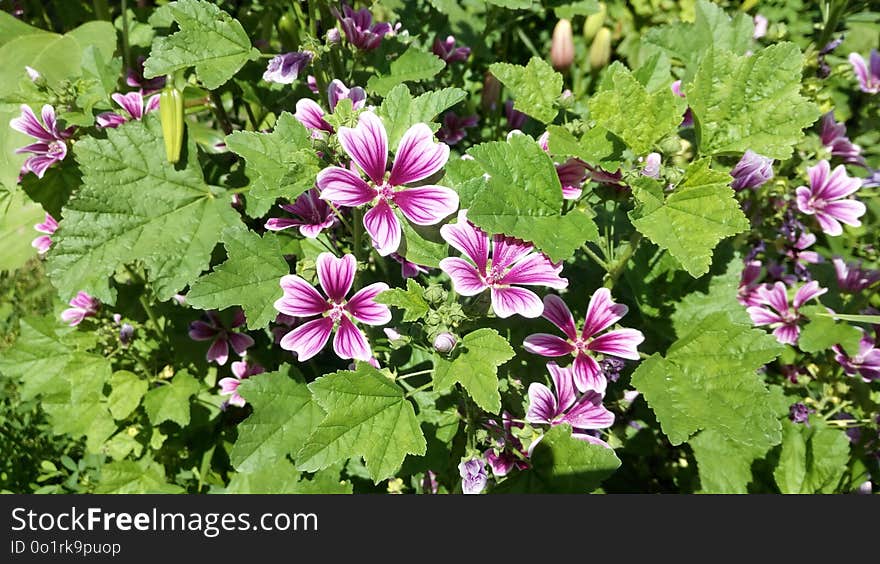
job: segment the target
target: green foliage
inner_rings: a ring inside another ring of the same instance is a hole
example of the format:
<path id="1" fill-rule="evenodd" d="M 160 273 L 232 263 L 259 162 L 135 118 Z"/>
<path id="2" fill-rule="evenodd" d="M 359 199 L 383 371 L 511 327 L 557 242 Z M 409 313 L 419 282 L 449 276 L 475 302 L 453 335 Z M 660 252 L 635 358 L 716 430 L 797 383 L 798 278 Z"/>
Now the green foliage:
<path id="1" fill-rule="evenodd" d="M 430 309 L 429 305 L 424 297 L 424 288 L 414 280 L 410 278 L 406 282 L 407 287 L 406 290 L 394 288 L 386 291 L 377 296 L 376 301 L 380 303 L 393 306 L 404 311 L 403 322 L 411 322 L 419 320 L 427 314 Z"/>
<path id="2" fill-rule="evenodd" d="M 168 5 L 166 9 L 180 27 L 179 31 L 170 36 L 154 39 L 150 56 L 145 63 L 144 75 L 149 78 L 170 74 L 177 70 L 194 67 L 199 79 L 206 88 L 214 90 L 224 84 L 248 61 L 259 58 L 259 51 L 251 46 L 251 41 L 241 24 L 215 5 L 204 0 L 179 0 Z"/>
<path id="3" fill-rule="evenodd" d="M 435 55 L 410 47 L 401 55 L 392 61 L 388 74 L 377 76 L 372 76 L 367 82 L 367 90 L 384 97 L 389 94 L 394 87 L 405 82 L 417 82 L 432 78 L 446 66 L 445 62 Z"/>
<path id="4" fill-rule="evenodd" d="M 486 185 L 475 194 L 468 213 L 468 219 L 490 233 L 501 233 L 529 241 L 555 261 L 566 260 L 586 241 L 598 238 L 598 229 L 589 215 L 577 208 L 562 216 L 562 188 L 551 159 L 532 138 L 524 135 L 514 135 L 506 142 L 491 142 L 475 146 L 468 152 L 490 177 Z"/>
<path id="5" fill-rule="evenodd" d="M 548 63 L 537 57 L 532 57 L 526 66 L 516 65 L 505 63 L 495 63 L 489 66 L 489 71 L 510 90 L 514 98 L 514 108 L 534 118 L 543 123 L 551 123 L 558 113 L 557 102 L 562 90 L 562 75 L 554 71 Z"/>
<path id="6" fill-rule="evenodd" d="M 603 127 L 597 126 L 589 129 L 579 140 L 562 126 L 548 126 L 550 151 L 553 155 L 578 157 L 585 162 L 594 164 L 608 170 L 615 170 L 619 168 L 622 154 L 625 147 L 620 140 Z"/>
<path id="7" fill-rule="evenodd" d="M 186 297 L 189 304 L 204 309 L 222 309 L 239 304 L 244 308 L 249 329 L 264 328 L 277 314 L 273 303 L 283 295 L 279 283 L 282 276 L 289 274 L 289 269 L 281 251 L 281 242 L 273 233 L 266 233 L 262 237 L 240 226 L 225 230 L 222 237 L 227 251 L 228 259 L 211 273 L 204 275 L 193 283 Z"/>
<path id="8" fill-rule="evenodd" d="M 434 388 L 440 391 L 448 389 L 456 382 L 460 383 L 479 406 L 490 413 L 497 413 L 501 407 L 497 373 L 498 367 L 512 359 L 516 355 L 509 343 L 494 330 L 483 328 L 465 335 L 456 348 L 457 356 L 451 361 L 435 353 L 434 358 Z"/>
<path id="9" fill-rule="evenodd" d="M 412 96 L 407 86 L 400 83 L 389 91 L 378 110 L 378 114 L 382 117 L 388 134 L 389 149 L 395 150 L 402 136 L 409 127 L 418 123 L 427 123 L 435 132 L 439 125 L 432 122 L 440 113 L 465 99 L 466 92 L 458 88 L 446 88 L 427 92 L 416 97 Z"/>
<path id="10" fill-rule="evenodd" d="M 166 421 L 172 421 L 184 428 L 190 421 L 190 398 L 199 392 L 199 384 L 197 380 L 185 371 L 176 373 L 170 382 L 163 382 L 163 384 L 148 391 L 144 397 L 143 406 L 152 424 L 156 426 Z"/>
<path id="11" fill-rule="evenodd" d="M 798 346 L 803 352 L 816 353 L 829 349 L 834 345 L 840 345 L 852 356 L 857 354 L 862 333 L 859 329 L 846 323 L 840 323 L 829 317 L 816 315 L 816 313 L 828 311 L 823 306 L 809 306 L 801 309 L 802 313 L 809 317 L 810 321 L 803 326 L 798 342 Z"/>
<path id="12" fill-rule="evenodd" d="M 95 492 L 101 494 L 132 494 L 155 493 L 168 494 L 183 493 L 183 488 L 167 483 L 164 470 L 161 465 L 147 458 L 138 461 L 126 460 L 108 463 L 102 468 L 100 481 Z"/>
<path id="13" fill-rule="evenodd" d="M 365 363 L 358 363 L 356 371 L 341 371 L 323 376 L 308 386 L 316 402 L 328 413 L 310 436 L 296 456 L 298 470 L 315 472 L 350 457 L 363 456 L 371 478 L 376 483 L 393 475 L 399 468 L 407 454 L 425 455 L 426 443 L 411 403 L 405 397 L 400 387 L 377 370 Z"/>
<path id="14" fill-rule="evenodd" d="M 831 428 L 824 422 L 811 417 L 809 426 L 785 421 L 783 427 L 783 439 L 779 462 L 774 474 L 775 481 L 781 492 L 788 494 L 834 493 L 847 468 L 849 457 L 849 440 L 843 430 Z"/>
<path id="15" fill-rule="evenodd" d="M 148 389 L 148 382 L 138 377 L 138 375 L 129 371 L 121 370 L 113 373 L 109 381 L 112 390 L 108 398 L 108 408 L 115 419 L 119 420 L 124 419 L 128 416 L 139 406 L 141 401 Z"/>

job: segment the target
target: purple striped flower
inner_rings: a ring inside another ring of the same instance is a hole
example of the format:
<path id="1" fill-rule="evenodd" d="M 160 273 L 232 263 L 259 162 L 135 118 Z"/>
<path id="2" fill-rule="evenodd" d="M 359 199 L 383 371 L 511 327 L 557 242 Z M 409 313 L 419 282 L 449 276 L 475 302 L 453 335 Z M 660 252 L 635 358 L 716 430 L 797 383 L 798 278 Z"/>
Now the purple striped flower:
<path id="1" fill-rule="evenodd" d="M 294 117 L 311 130 L 313 139 L 323 137 L 323 132 L 333 133 L 334 129 L 324 118 L 325 112 L 316 102 L 310 99 L 304 98 L 297 102 Z M 334 79 L 328 87 L 328 100 L 331 113 L 341 99 L 351 99 L 354 111 L 363 108 L 366 102 L 366 91 L 360 87 L 347 88 L 341 80 Z"/>
<path id="2" fill-rule="evenodd" d="M 234 377 L 226 377 L 219 380 L 218 384 L 220 387 L 220 395 L 231 397 L 223 403 L 223 409 L 228 405 L 234 405 L 240 407 L 246 406 L 246 401 L 238 392 L 238 387 L 243 381 L 251 376 L 265 372 L 265 368 L 258 364 L 254 363 L 250 363 L 246 360 L 242 360 L 231 363 L 231 369 Z"/>
<path id="3" fill-rule="evenodd" d="M 742 273 L 737 295 L 737 299 L 739 303 L 745 306 L 761 306 L 763 302 L 759 295 L 758 291 L 761 286 L 758 282 L 762 272 L 762 263 L 756 260 L 752 260 L 745 263 Z"/>
<path id="4" fill-rule="evenodd" d="M 44 221 L 35 225 L 34 227 L 37 232 L 44 233 L 44 235 L 36 237 L 31 244 L 37 250 L 39 254 L 43 254 L 48 251 L 52 243 L 51 237 L 58 228 L 58 223 L 50 214 L 46 213 Z"/>
<path id="5" fill-rule="evenodd" d="M 75 326 L 82 322 L 87 317 L 92 317 L 96 315 L 101 305 L 100 301 L 81 290 L 74 298 L 69 301 L 70 308 L 63 310 L 60 318 L 71 326 Z"/>
<path id="6" fill-rule="evenodd" d="M 566 423 L 571 425 L 574 429 L 587 430 L 608 428 L 614 423 L 614 415 L 602 405 L 602 393 L 590 388 L 578 397 L 572 368 L 561 368 L 551 361 L 546 365 L 552 379 L 555 392 L 542 383 L 534 382 L 528 388 L 529 404 L 525 419 L 532 424 L 548 424 L 552 426 Z"/>
<path id="7" fill-rule="evenodd" d="M 121 114 L 117 112 L 107 112 L 99 114 L 96 118 L 97 125 L 104 128 L 114 128 L 130 120 L 135 120 L 140 121 L 146 113 L 153 111 L 159 108 L 160 95 L 156 94 L 147 99 L 145 104 L 143 92 L 136 91 L 125 94 L 114 93 L 111 97 L 127 114 Z"/>
<path id="8" fill-rule="evenodd" d="M 765 157 L 750 150 L 747 150 L 737 165 L 729 172 L 733 179 L 731 186 L 736 192 L 745 189 L 752 189 L 760 187 L 774 176 L 772 165 L 773 165 L 773 158 Z"/>
<path id="9" fill-rule="evenodd" d="M 515 428 L 521 429 L 525 426 L 521 423 L 515 422 L 509 412 L 505 411 L 502 414 L 502 425 L 491 419 L 486 422 L 486 426 L 493 439 L 494 446 L 484 451 L 484 457 L 495 477 L 504 477 L 513 469 L 522 470 L 528 468 L 528 463 L 525 459 L 527 454 L 521 441 L 511 432 Z"/>
<path id="10" fill-rule="evenodd" d="M 163 89 L 167 80 L 164 75 L 149 79 L 144 78 L 144 64 L 146 60 L 146 56 L 139 56 L 136 61 L 135 67 L 128 69 L 126 76 L 126 83 L 129 87 L 136 88 L 142 91 L 145 96 L 155 93 Z"/>
<path id="11" fill-rule="evenodd" d="M 809 414 L 814 412 L 814 410 L 810 410 L 806 405 L 800 402 L 798 402 L 791 405 L 789 409 L 789 419 L 796 424 L 804 424 L 808 422 Z"/>
<path id="12" fill-rule="evenodd" d="M 594 355 L 603 354 L 631 360 L 639 360 L 638 345 L 644 341 L 644 335 L 638 330 L 626 328 L 618 329 L 599 335 L 625 316 L 629 310 L 626 305 L 614 303 L 608 288 L 600 288 L 591 296 L 583 326 L 579 334 L 572 312 L 562 299 L 555 295 L 549 295 L 544 298 L 543 316 L 563 332 L 566 338 L 544 333 L 532 334 L 525 339 L 524 346 L 527 351 L 546 357 L 574 356 L 572 368 L 575 383 L 579 391 L 594 390 L 601 394 L 605 392 L 607 381 Z"/>
<path id="13" fill-rule="evenodd" d="M 16 150 L 16 154 L 31 154 L 24 163 L 23 169 L 35 173 L 38 178 L 42 178 L 49 167 L 55 163 L 63 160 L 67 154 L 67 146 L 65 140 L 71 136 L 74 128 L 59 129 L 54 108 L 47 104 L 42 107 L 41 115 L 42 123 L 35 115 L 29 106 L 23 104 L 20 108 L 22 113 L 21 117 L 12 119 L 9 124 L 11 128 L 35 138 L 38 141 Z"/>
<path id="14" fill-rule="evenodd" d="M 846 128 L 844 124 L 835 121 L 833 110 L 823 115 L 821 129 L 820 138 L 823 145 L 830 152 L 832 156 L 842 159 L 844 163 L 861 166 L 865 166 L 866 162 L 864 158 L 861 154 L 862 149 L 859 145 L 852 143 L 846 134 Z"/>
<path id="15" fill-rule="evenodd" d="M 443 41 L 438 35 L 435 39 L 432 46 L 432 52 L 448 64 L 455 62 L 466 61 L 472 50 L 467 46 L 455 47 L 455 36 L 449 35 Z"/>
<path id="16" fill-rule="evenodd" d="M 354 256 L 348 253 L 339 259 L 327 251 L 319 255 L 316 262 L 319 284 L 327 297 L 323 296 L 310 284 L 297 275 L 286 275 L 279 281 L 285 295 L 274 303 L 275 309 L 290 316 L 302 318 L 320 316 L 320 318 L 302 324 L 283 337 L 280 343 L 281 347 L 296 353 L 299 361 L 305 361 L 314 356 L 324 348 L 332 332 L 336 331 L 333 342 L 333 350 L 340 358 L 368 361 L 372 358 L 371 348 L 363 332 L 354 324 L 353 320 L 372 326 L 380 326 L 388 323 L 392 317 L 389 308 L 374 301 L 375 297 L 389 288 L 387 284 L 380 282 L 372 284 L 356 292 L 349 300 L 347 296 L 353 285 L 357 264 Z"/>
<path id="17" fill-rule="evenodd" d="M 693 127 L 694 123 L 692 110 L 688 107 L 682 116 L 682 121 L 679 126 L 681 128 L 686 128 Z M 686 96 L 681 87 L 681 80 L 676 80 L 671 85 L 671 90 L 677 97 L 685 98 Z"/>
<path id="18" fill-rule="evenodd" d="M 341 127 L 338 133 L 340 145 L 368 178 L 369 183 L 354 171 L 336 166 L 323 169 L 317 176 L 317 185 L 322 190 L 321 197 L 340 205 L 352 207 L 368 204 L 370 208 L 363 218 L 364 226 L 379 254 L 385 256 L 398 250 L 401 240 L 402 227 L 394 209 L 398 208 L 409 221 L 418 225 L 434 225 L 458 210 L 459 199 L 456 192 L 446 187 L 431 184 L 408 189 L 405 185 L 422 181 L 440 171 L 448 160 L 449 146 L 434 142 L 430 128 L 424 123 L 415 124 L 406 131 L 401 139 L 390 174 L 386 176 L 388 156 L 388 143 L 386 130 L 379 117 L 372 112 L 364 111 L 356 128 Z"/>
<path id="19" fill-rule="evenodd" d="M 861 179 L 849 177 L 843 165 L 838 165 L 832 173 L 828 161 L 822 159 L 817 166 L 807 168 L 811 187 L 801 186 L 796 189 L 796 200 L 799 210 L 806 214 L 815 216 L 821 228 L 828 235 L 837 236 L 843 233 L 841 222 L 856 227 L 861 225 L 859 218 L 867 212 L 864 204 L 854 199 L 846 198 L 861 188 Z"/>
<path id="20" fill-rule="evenodd" d="M 393 32 L 392 26 L 385 22 L 379 22 L 373 23 L 371 12 L 366 8 L 355 11 L 345 3 L 342 7 L 344 13 L 340 14 L 334 7 L 332 12 L 340 23 L 348 41 L 358 49 L 363 50 L 372 50 L 377 48 L 385 36 Z"/>
<path id="21" fill-rule="evenodd" d="M 216 311 L 206 311 L 202 319 L 192 322 L 189 328 L 189 337 L 196 341 L 212 341 L 206 355 L 207 362 L 214 362 L 222 367 L 228 361 L 230 345 L 239 356 L 243 356 L 248 348 L 254 345 L 254 340 L 248 335 L 233 330 L 244 325 L 246 321 L 244 313 L 241 309 L 237 309 L 230 326 L 226 327 Z"/>
<path id="22" fill-rule="evenodd" d="M 841 292 L 853 294 L 858 293 L 880 282 L 880 271 L 874 270 L 863 269 L 861 263 L 846 263 L 839 256 L 832 259 L 836 274 L 838 285 Z"/>
<path id="23" fill-rule="evenodd" d="M 312 60 L 314 55 L 308 51 L 302 51 L 300 52 L 292 52 L 280 54 L 272 58 L 268 63 L 267 68 L 262 77 L 264 81 L 285 84 L 291 84 Z"/>
<path id="24" fill-rule="evenodd" d="M 863 92 L 874 94 L 880 92 L 880 53 L 876 50 L 872 49 L 870 55 L 870 64 L 867 64 L 863 57 L 858 53 L 850 53 L 849 57 L 849 61 L 858 80 L 860 88 Z"/>
<path id="25" fill-rule="evenodd" d="M 863 380 L 867 382 L 880 379 L 880 349 L 877 348 L 874 340 L 869 333 L 863 331 L 863 334 L 859 344 L 859 349 L 855 355 L 849 355 L 838 345 L 834 345 L 832 348 L 835 354 L 835 359 L 843 368 L 846 374 L 853 376 L 860 375 Z"/>
<path id="26" fill-rule="evenodd" d="M 772 333 L 781 344 L 797 345 L 800 332 L 799 322 L 801 318 L 799 310 L 805 303 L 827 292 L 827 288 L 821 288 L 817 281 L 811 281 L 797 289 L 792 304 L 789 304 L 786 286 L 781 282 L 777 282 L 773 285 L 767 285 L 760 288 L 758 293 L 763 305 L 747 307 L 747 311 L 755 326 L 768 326 L 773 329 Z"/>
<path id="27" fill-rule="evenodd" d="M 478 115 L 466 116 L 459 116 L 453 112 L 447 112 L 444 116 L 442 125 L 437 133 L 438 139 L 451 146 L 455 145 L 465 138 L 467 134 L 466 129 L 476 127 L 479 121 Z"/>
<path id="28" fill-rule="evenodd" d="M 479 494 L 484 490 L 488 482 L 488 478 L 483 461 L 477 457 L 461 462 L 458 467 L 462 481 L 462 494 Z"/>
<path id="29" fill-rule="evenodd" d="M 563 163 L 553 162 L 562 187 L 563 199 L 576 200 L 582 195 L 582 187 L 587 177 L 588 166 L 585 162 L 578 158 L 570 157 Z M 549 131 L 545 131 L 537 140 L 542 149 L 549 154 Z"/>
<path id="30" fill-rule="evenodd" d="M 464 254 L 469 260 L 453 257 L 442 259 L 438 266 L 451 278 L 455 291 L 464 296 L 475 296 L 490 288 L 492 309 L 498 317 L 505 318 L 518 314 L 528 318 L 540 317 L 544 307 L 540 299 L 534 292 L 517 286 L 543 286 L 558 289 L 567 288 L 568 280 L 559 276 L 563 265 L 553 264 L 547 256 L 534 250 L 533 245 L 498 234 L 490 240 L 489 236 L 467 220 L 465 209 L 458 213 L 458 223 L 444 225 L 441 229 L 441 234 L 445 241 Z"/>
<path id="31" fill-rule="evenodd" d="M 292 227 L 298 227 L 301 234 L 308 238 L 316 238 L 322 230 L 332 228 L 337 222 L 337 217 L 328 203 L 320 198 L 320 192 L 314 188 L 298 196 L 293 204 L 285 204 L 280 207 L 295 216 L 294 218 L 270 218 L 266 221 L 265 228 L 274 231 L 278 231 Z"/>
<path id="32" fill-rule="evenodd" d="M 425 266 L 409 261 L 404 257 L 396 253 L 391 253 L 389 257 L 401 264 L 401 276 L 404 278 L 415 278 L 421 274 L 428 273 L 429 269 Z"/>

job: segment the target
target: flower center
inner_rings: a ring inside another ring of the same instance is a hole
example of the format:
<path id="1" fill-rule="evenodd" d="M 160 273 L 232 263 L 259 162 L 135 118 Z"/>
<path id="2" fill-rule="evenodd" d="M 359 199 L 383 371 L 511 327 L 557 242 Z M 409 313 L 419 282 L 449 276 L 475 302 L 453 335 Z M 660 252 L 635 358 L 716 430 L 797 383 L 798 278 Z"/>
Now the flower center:
<path id="1" fill-rule="evenodd" d="M 337 303 L 328 300 L 329 305 L 330 304 L 331 308 L 326 314 L 332 321 L 333 319 L 334 324 L 338 324 L 342 318 L 346 315 L 344 308 L 346 302 Z"/>
<path id="2" fill-rule="evenodd" d="M 493 286 L 500 283 L 506 273 L 506 268 L 501 265 L 492 265 L 490 260 L 490 264 L 487 265 L 486 272 L 484 279 L 485 283 L 490 286 Z"/>
<path id="3" fill-rule="evenodd" d="M 378 195 L 378 199 L 388 201 L 393 201 L 395 192 L 394 187 L 386 181 L 382 185 L 377 187 Z"/>
<path id="4" fill-rule="evenodd" d="M 820 211 L 825 209 L 827 202 L 823 199 L 814 197 L 810 199 L 810 206 L 816 210 Z"/>
<path id="5" fill-rule="evenodd" d="M 781 317 L 782 317 L 785 324 L 790 325 L 795 324 L 799 318 L 799 314 L 790 310 L 781 313 Z"/>
<path id="6" fill-rule="evenodd" d="M 578 353 L 582 353 L 587 354 L 588 349 L 588 345 L 589 339 L 585 340 L 581 338 L 579 338 L 572 342 L 575 347 L 578 350 L 572 354 L 576 357 Z"/>
<path id="7" fill-rule="evenodd" d="M 49 143 L 47 153 L 49 157 L 57 158 L 65 154 L 66 147 L 63 141 L 57 140 Z"/>

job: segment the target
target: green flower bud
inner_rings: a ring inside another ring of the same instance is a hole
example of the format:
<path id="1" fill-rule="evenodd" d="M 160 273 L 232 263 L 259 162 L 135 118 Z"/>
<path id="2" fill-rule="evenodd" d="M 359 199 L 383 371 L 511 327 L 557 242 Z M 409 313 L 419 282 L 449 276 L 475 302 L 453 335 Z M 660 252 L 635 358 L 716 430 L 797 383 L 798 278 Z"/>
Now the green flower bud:
<path id="1" fill-rule="evenodd" d="M 590 48 L 589 55 L 590 65 L 593 70 L 598 70 L 607 66 L 610 60 L 611 52 L 611 30 L 603 26 L 595 36 Z"/>
<path id="2" fill-rule="evenodd" d="M 605 4 L 600 2 L 599 5 L 599 11 L 587 17 L 583 29 L 583 37 L 587 42 L 591 41 L 599 30 L 604 24 L 606 18 L 607 12 Z"/>
<path id="3" fill-rule="evenodd" d="M 184 121 L 183 98 L 182 92 L 171 86 L 167 86 L 160 95 L 160 106 L 159 111 L 167 160 L 171 163 L 177 163 L 180 157 L 184 132 Z"/>

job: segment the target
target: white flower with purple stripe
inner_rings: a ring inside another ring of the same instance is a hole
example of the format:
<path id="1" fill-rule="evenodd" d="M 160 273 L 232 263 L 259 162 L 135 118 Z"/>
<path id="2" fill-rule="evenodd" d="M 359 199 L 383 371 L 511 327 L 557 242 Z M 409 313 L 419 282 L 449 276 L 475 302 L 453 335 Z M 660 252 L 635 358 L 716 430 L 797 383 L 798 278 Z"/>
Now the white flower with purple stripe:
<path id="1" fill-rule="evenodd" d="M 42 123 L 36 116 L 29 106 L 23 104 L 20 108 L 22 113 L 21 117 L 12 119 L 9 124 L 11 128 L 34 138 L 38 141 L 16 150 L 16 154 L 31 153 L 24 164 L 23 169 L 35 173 L 38 178 L 42 178 L 49 167 L 55 163 L 64 160 L 67 154 L 67 146 L 65 140 L 71 136 L 73 128 L 59 129 L 54 108 L 48 104 L 43 106 L 41 111 Z"/>
<path id="2" fill-rule="evenodd" d="M 832 173 L 828 161 L 822 159 L 817 166 L 807 168 L 811 187 L 801 186 L 796 189 L 796 204 L 802 213 L 815 216 L 821 228 L 827 235 L 834 236 L 841 235 L 843 231 L 841 222 L 856 227 L 861 225 L 859 218 L 867 212 L 864 204 L 848 197 L 856 192 L 861 186 L 861 179 L 849 177 L 843 165 L 838 165 Z"/>

